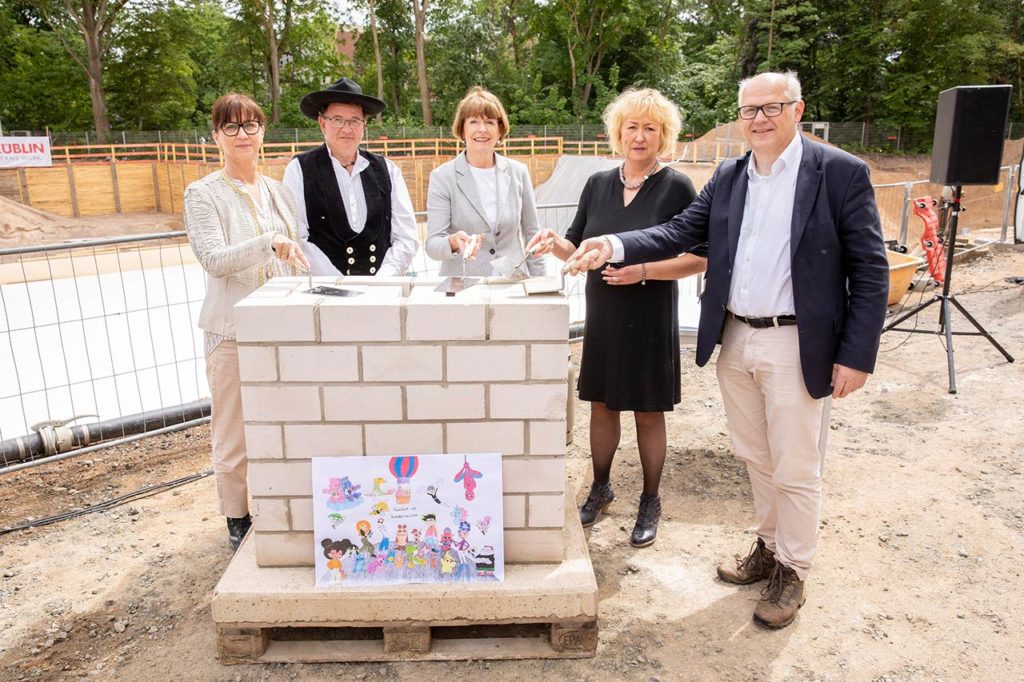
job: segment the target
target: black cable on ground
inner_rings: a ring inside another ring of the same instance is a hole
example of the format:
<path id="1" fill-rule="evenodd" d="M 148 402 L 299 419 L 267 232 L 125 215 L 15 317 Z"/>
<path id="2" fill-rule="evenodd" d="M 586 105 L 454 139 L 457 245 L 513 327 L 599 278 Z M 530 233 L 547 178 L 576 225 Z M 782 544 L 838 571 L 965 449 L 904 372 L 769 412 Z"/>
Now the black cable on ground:
<path id="1" fill-rule="evenodd" d="M 91 506 L 23 523 L 17 526 L 0 528 L 0 536 L 17 531 L 48 525 L 97 512 L 106 511 L 126 503 L 141 499 L 205 478 L 213 473 L 212 469 L 173 480 L 149 486 Z"/>

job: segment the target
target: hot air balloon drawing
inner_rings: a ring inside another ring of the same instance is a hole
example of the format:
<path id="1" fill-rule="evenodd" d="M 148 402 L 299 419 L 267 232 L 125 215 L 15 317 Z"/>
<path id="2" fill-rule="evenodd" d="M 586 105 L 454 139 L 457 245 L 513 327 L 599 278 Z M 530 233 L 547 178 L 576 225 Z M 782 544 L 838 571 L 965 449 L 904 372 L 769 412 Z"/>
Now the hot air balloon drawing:
<path id="1" fill-rule="evenodd" d="M 397 483 L 395 491 L 396 500 L 398 504 L 406 504 L 410 503 L 412 490 L 410 480 L 416 473 L 419 465 L 419 458 L 416 456 L 395 456 L 390 459 L 388 467 L 390 472 L 396 479 Z"/>

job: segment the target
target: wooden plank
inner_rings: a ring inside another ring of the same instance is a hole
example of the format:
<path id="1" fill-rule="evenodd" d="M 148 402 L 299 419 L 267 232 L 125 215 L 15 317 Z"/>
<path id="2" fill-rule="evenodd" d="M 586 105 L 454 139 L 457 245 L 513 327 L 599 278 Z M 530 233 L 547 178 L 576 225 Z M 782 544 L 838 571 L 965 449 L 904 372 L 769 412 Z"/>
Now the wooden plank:
<path id="1" fill-rule="evenodd" d="M 113 182 L 108 164 L 83 166 L 76 164 L 68 165 L 69 172 L 72 182 L 72 188 L 77 209 L 76 217 L 81 216 L 103 215 L 116 212 L 116 205 Z"/>
<path id="2" fill-rule="evenodd" d="M 389 625 L 374 627 L 262 627 L 250 625 L 221 627 L 218 632 L 218 648 L 222 664 L 300 662 L 316 663 L 353 661 L 376 662 L 391 661 L 541 659 L 586 658 L 596 655 L 598 629 L 595 617 L 548 623 L 524 622 L 445 625 L 412 624 L 399 626 Z"/>
<path id="3" fill-rule="evenodd" d="M 159 210 L 157 200 L 153 186 L 153 165 L 149 162 L 122 162 L 117 164 L 117 175 L 119 190 L 119 198 L 121 211 L 127 213 Z"/>

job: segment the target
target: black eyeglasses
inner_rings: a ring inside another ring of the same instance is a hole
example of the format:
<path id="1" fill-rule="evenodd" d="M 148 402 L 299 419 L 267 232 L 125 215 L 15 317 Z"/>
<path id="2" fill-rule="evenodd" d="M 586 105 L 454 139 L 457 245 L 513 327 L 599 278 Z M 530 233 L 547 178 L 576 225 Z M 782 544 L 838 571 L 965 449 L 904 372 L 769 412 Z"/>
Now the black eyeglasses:
<path id="1" fill-rule="evenodd" d="M 756 118 L 759 111 L 764 113 L 766 117 L 770 118 L 779 116 L 786 105 L 795 103 L 797 100 L 792 101 L 767 103 L 760 106 L 742 106 L 737 109 L 738 115 L 740 119 L 749 120 Z"/>
<path id="2" fill-rule="evenodd" d="M 225 135 L 233 137 L 238 135 L 240 130 L 244 130 L 247 135 L 256 135 L 264 125 L 256 120 L 249 120 L 240 123 L 234 122 L 223 123 L 220 128 Z"/>

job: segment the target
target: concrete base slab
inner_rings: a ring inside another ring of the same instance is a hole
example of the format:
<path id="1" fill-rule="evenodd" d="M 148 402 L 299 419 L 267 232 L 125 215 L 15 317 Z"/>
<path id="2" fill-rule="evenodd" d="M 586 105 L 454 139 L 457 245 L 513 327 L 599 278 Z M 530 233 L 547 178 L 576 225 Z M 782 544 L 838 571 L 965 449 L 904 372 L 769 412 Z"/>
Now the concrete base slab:
<path id="1" fill-rule="evenodd" d="M 254 543 L 248 537 L 229 564 L 214 592 L 212 614 L 219 631 L 218 647 L 223 662 L 259 662 L 353 660 L 444 660 L 477 658 L 592 657 L 596 650 L 597 586 L 584 535 L 574 505 L 566 505 L 565 560 L 556 564 L 507 564 L 503 583 L 446 585 L 428 584 L 326 589 L 314 587 L 313 567 L 261 568 L 256 563 Z M 544 624 L 544 636 L 510 636 L 514 625 Z M 344 630 L 322 632 L 326 628 L 342 629 L 371 628 L 369 635 L 364 629 L 353 639 L 343 639 Z M 453 638 L 437 630 L 476 625 Z"/>

